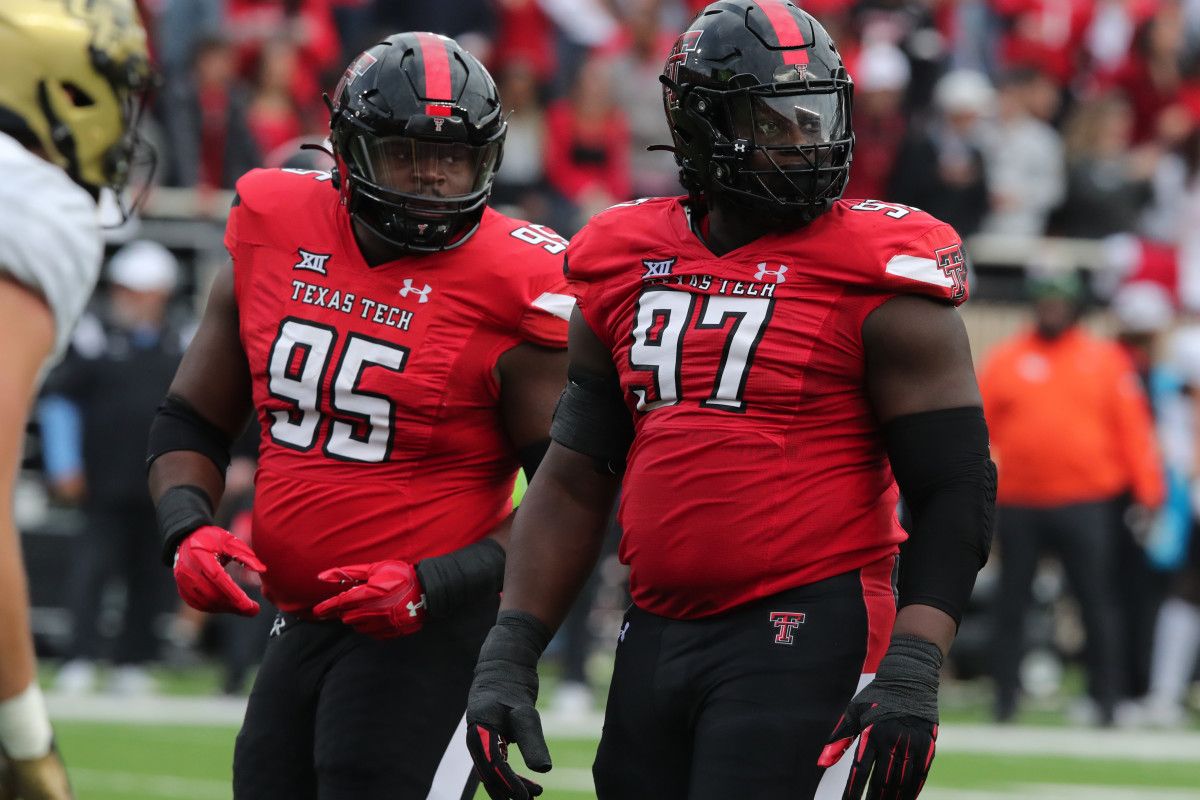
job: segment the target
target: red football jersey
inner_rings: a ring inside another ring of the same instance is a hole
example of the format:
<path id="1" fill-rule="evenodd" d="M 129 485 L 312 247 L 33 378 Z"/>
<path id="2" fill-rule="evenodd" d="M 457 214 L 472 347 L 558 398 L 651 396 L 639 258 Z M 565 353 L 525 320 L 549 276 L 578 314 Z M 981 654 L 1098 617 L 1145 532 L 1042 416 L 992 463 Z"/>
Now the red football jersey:
<path id="1" fill-rule="evenodd" d="M 966 272 L 960 239 L 951 227 L 914 208 L 874 201 L 844 201 L 800 231 L 769 235 L 718 258 L 694 233 L 683 198 L 659 198 L 617 206 L 595 217 L 568 247 L 568 277 L 586 322 L 610 348 L 635 422 L 636 434 L 626 473 L 619 517 L 624 529 L 620 558 L 630 566 L 634 602 L 648 611 L 675 618 L 699 617 L 870 564 L 895 553 L 904 535 L 894 516 L 897 492 L 864 384 L 863 322 L 869 313 L 895 294 L 916 293 L 959 304 L 967 295 Z"/>
<path id="2" fill-rule="evenodd" d="M 563 348 L 571 303 L 561 266 L 566 243 L 552 231 L 487 210 L 478 231 L 462 246 L 438 254 L 409 256 L 372 268 L 365 263 L 354 239 L 350 218 L 325 172 L 257 170 L 240 179 L 224 242 L 233 257 L 241 339 L 248 359 L 261 438 L 253 522 L 253 547 L 268 569 L 263 579 L 266 596 L 281 609 L 301 612 L 340 590 L 316 580 L 316 574 L 331 567 L 388 559 L 418 560 L 462 547 L 484 536 L 509 513 L 518 460 L 498 414 L 499 389 L 494 371 L 499 355 L 523 342 Z"/>

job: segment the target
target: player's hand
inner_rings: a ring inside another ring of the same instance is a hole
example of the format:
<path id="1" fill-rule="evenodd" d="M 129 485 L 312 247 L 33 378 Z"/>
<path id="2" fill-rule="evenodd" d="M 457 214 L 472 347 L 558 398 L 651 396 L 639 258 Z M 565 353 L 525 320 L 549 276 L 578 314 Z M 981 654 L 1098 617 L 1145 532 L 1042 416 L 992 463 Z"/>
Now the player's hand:
<path id="1" fill-rule="evenodd" d="M 918 796 L 925 782 L 934 754 L 938 728 L 937 694 L 942 656 L 940 649 L 932 643 L 914 636 L 897 636 L 892 641 L 877 671 L 875 679 L 853 698 L 817 762 L 822 769 L 835 765 L 855 739 L 860 737 L 842 800 L 859 800 L 866 789 L 866 800 L 911 800 Z"/>
<path id="2" fill-rule="evenodd" d="M 0 753 L 0 800 L 73 800 L 65 766 L 56 748 L 52 745 L 51 751 L 47 755 L 32 759 L 11 759 Z"/>
<path id="3" fill-rule="evenodd" d="M 225 570 L 225 565 L 234 560 L 255 573 L 265 573 L 266 568 L 247 544 L 219 526 L 207 525 L 195 530 L 181 542 L 176 552 L 174 572 L 179 594 L 190 607 L 207 612 L 229 612 L 251 617 L 259 612 L 259 604 L 250 598 Z"/>
<path id="4" fill-rule="evenodd" d="M 377 638 L 388 638 L 416 633 L 422 627 L 426 613 L 426 603 L 421 584 L 414 567 L 407 562 L 395 560 L 340 567 L 323 571 L 318 576 L 319 580 L 350 586 L 346 590 L 314 607 L 313 612 L 319 618 L 337 617 L 358 632 Z"/>
<path id="5" fill-rule="evenodd" d="M 467 744 L 478 775 L 491 800 L 528 800 L 542 793 L 542 786 L 516 774 L 508 762 L 508 743 L 518 744 L 527 767 L 538 772 L 550 771 L 552 764 L 535 705 L 538 689 L 537 663 L 550 637 L 550 632 L 540 620 L 524 612 L 507 610 L 500 613 L 481 650 L 467 704 Z"/>

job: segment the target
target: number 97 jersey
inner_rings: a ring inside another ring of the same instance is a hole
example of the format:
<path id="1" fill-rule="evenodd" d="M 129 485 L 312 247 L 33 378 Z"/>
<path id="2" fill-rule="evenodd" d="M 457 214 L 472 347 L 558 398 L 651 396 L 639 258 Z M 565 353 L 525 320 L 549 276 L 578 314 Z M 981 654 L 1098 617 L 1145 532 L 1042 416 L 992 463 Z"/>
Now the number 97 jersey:
<path id="1" fill-rule="evenodd" d="M 867 395 L 861 326 L 870 313 L 896 294 L 918 294 L 956 305 L 967 297 L 966 267 L 959 237 L 949 226 L 914 208 L 871 201 L 841 201 L 806 228 L 769 235 L 717 257 L 694 232 L 685 198 L 659 198 L 617 206 L 595 217 L 572 241 L 567 252 L 567 275 L 585 321 L 611 351 L 636 430 L 623 486 L 621 560 L 630 565 L 633 600 L 644 610 L 674 618 L 703 617 L 759 598 L 875 563 L 896 552 L 905 535 L 894 518 L 897 492 Z"/>
<path id="2" fill-rule="evenodd" d="M 261 436 L 253 522 L 253 547 L 268 569 L 263 579 L 266 596 L 286 611 L 301 612 L 340 589 L 315 578 L 324 569 L 385 559 L 417 560 L 453 550 L 482 538 L 509 513 L 518 459 L 500 421 L 496 362 L 504 352 L 524 342 L 550 348 L 565 348 L 566 323 L 572 304 L 560 266 L 566 242 L 549 230 L 487 210 L 476 233 L 460 246 L 437 254 L 407 256 L 372 268 L 360 256 L 348 215 L 326 173 L 256 170 L 241 179 L 226 231 L 226 245 L 233 259 L 241 342 L 246 353 Z"/>

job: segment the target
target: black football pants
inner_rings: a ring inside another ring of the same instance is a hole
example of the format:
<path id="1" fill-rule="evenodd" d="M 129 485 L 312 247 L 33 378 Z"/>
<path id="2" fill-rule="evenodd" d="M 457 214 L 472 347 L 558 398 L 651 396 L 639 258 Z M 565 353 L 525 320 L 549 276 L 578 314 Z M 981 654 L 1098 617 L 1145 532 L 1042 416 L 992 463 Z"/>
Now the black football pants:
<path id="1" fill-rule="evenodd" d="M 467 696 L 481 644 L 497 615 L 498 597 L 462 610 L 449 619 L 430 620 L 414 635 L 380 641 L 364 636 L 339 623 L 298 621 L 288 616 L 282 631 L 273 631 L 251 693 L 244 722 L 236 743 L 233 772 L 234 797 L 238 800 L 455 800 L 473 797 L 475 783 L 465 742 L 464 716 Z"/>
<path id="2" fill-rule="evenodd" d="M 630 607 L 619 637 L 602 738 L 592 771 L 599 800 L 807 800 L 814 797 L 820 777 L 816 762 L 833 729 L 868 669 L 873 671 L 887 643 L 895 616 L 891 558 L 887 562 L 758 600 L 718 616 L 697 620 L 672 620 Z M 834 768 L 820 786 L 840 799 L 847 771 Z"/>

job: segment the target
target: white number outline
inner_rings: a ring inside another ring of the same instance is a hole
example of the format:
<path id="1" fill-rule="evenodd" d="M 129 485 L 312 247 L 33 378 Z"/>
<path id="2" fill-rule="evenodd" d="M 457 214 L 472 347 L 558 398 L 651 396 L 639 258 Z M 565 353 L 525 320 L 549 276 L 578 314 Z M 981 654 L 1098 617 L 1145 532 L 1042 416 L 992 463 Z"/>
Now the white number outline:
<path id="1" fill-rule="evenodd" d="M 334 413 L 327 415 L 321 410 L 323 389 L 338 336 L 336 328 L 290 316 L 283 319 L 268 355 L 267 390 L 272 398 L 288 404 L 287 408 L 268 412 L 274 421 L 267 430 L 272 442 L 298 452 L 307 452 L 315 446 L 325 417 L 330 421 L 321 451 L 330 459 L 360 463 L 381 463 L 390 459 L 395 433 L 395 402 L 385 395 L 358 389 L 364 371 L 371 366 L 399 373 L 404 371 L 411 349 L 357 333 L 348 333 L 332 375 L 330 406 Z M 307 348 L 297 376 L 287 374 L 297 346 Z M 303 397 L 281 392 L 280 380 L 299 384 L 304 391 Z M 365 423 L 368 430 L 364 438 L 356 434 L 355 429 Z M 380 413 L 380 404 L 376 400 L 386 404 L 386 413 Z M 319 370 L 310 370 L 309 364 L 320 363 Z M 386 430 L 386 436 L 380 441 L 379 430 Z"/>
<path id="2" fill-rule="evenodd" d="M 643 412 L 678 404 L 681 398 L 682 370 L 688 328 L 703 330 L 724 329 L 731 317 L 735 321 L 726 337 L 712 390 L 699 406 L 735 413 L 746 413 L 746 404 L 743 395 L 755 354 L 773 315 L 774 298 L 703 296 L 700 312 L 693 324 L 697 295 L 666 288 L 653 288 L 642 292 L 635 310 L 628 359 L 631 370 L 652 373 L 651 385 L 631 385 L 630 389 L 637 399 L 637 410 Z M 661 322 L 662 326 L 657 339 L 651 342 L 648 332 Z M 664 373 L 670 376 L 664 387 Z M 652 389 L 656 400 L 649 396 Z"/>

